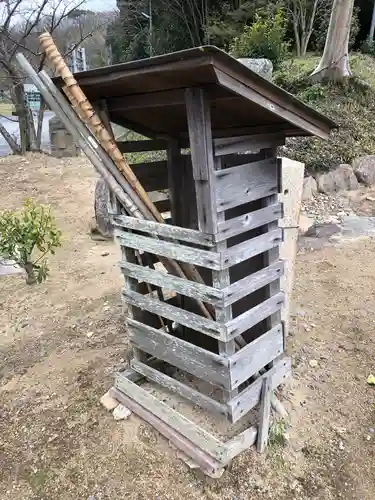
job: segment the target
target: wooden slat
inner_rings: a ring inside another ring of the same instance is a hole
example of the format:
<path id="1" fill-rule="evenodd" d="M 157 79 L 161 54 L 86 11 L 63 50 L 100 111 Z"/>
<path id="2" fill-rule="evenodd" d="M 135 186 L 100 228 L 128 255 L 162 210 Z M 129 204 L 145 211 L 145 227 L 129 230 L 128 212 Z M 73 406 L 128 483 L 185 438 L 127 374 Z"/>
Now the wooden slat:
<path id="1" fill-rule="evenodd" d="M 167 146 L 167 141 L 159 139 L 153 139 L 155 140 L 121 141 L 116 142 L 119 149 L 122 153 L 127 153 L 146 152 L 153 151 L 166 150 Z"/>
<path id="2" fill-rule="evenodd" d="M 274 367 L 259 378 L 228 403 L 228 407 L 230 408 L 232 417 L 231 421 L 235 422 L 245 415 L 260 402 L 260 400 L 264 377 L 268 377 L 270 372 L 272 372 L 271 379 L 271 390 L 273 391 L 289 377 L 291 373 L 291 362 L 290 358 L 284 358 L 275 362 Z"/>
<path id="3" fill-rule="evenodd" d="M 195 265 L 202 266 L 211 269 L 220 270 L 220 254 L 208 251 L 177 244 L 140 235 L 129 233 L 115 229 L 115 236 L 119 239 L 120 244 L 131 248 L 170 258 Z"/>
<path id="4" fill-rule="evenodd" d="M 122 227 L 128 229 L 132 229 L 152 233 L 164 237 L 205 246 L 210 247 L 214 246 L 212 235 L 202 233 L 199 231 L 167 224 L 159 223 L 154 221 L 137 219 L 136 218 L 123 215 L 113 216 L 113 221 L 116 226 Z"/>
<path id="5" fill-rule="evenodd" d="M 277 134 L 262 134 L 250 136 L 236 137 L 217 139 L 214 140 L 215 148 L 215 155 L 218 156 L 244 152 L 254 152 L 269 148 L 269 147 L 283 145 L 285 141 L 285 136 L 281 133 Z"/>
<path id="6" fill-rule="evenodd" d="M 150 411 L 157 417 L 165 422 L 184 436 L 197 446 L 222 463 L 226 463 L 228 454 L 226 446 L 212 435 L 182 415 L 158 400 L 145 390 L 118 374 L 115 380 L 115 388 L 120 390 L 126 395 L 133 399 L 142 406 Z"/>
<path id="7" fill-rule="evenodd" d="M 270 416 L 271 408 L 271 399 L 272 391 L 270 375 L 269 375 L 264 378 L 262 387 L 261 396 L 260 414 L 258 430 L 257 443 L 257 448 L 258 452 L 263 453 L 267 445 L 269 433 Z"/>
<path id="8" fill-rule="evenodd" d="M 269 158 L 264 160 L 229 168 L 216 172 L 216 183 L 217 205 L 218 211 L 226 210 L 270 195 L 277 192 L 278 185 L 277 182 L 277 164 L 275 159 Z"/>
<path id="9" fill-rule="evenodd" d="M 191 281 L 145 267 L 136 265 L 123 261 L 119 263 L 124 274 L 135 279 L 156 285 L 192 298 L 197 299 L 210 304 L 222 304 L 224 296 L 223 292 L 209 286 Z"/>
<path id="10" fill-rule="evenodd" d="M 230 375 L 233 387 L 237 387 L 242 383 L 247 380 L 272 361 L 282 354 L 284 348 L 282 325 L 280 324 L 253 341 L 229 358 L 230 360 Z"/>
<path id="11" fill-rule="evenodd" d="M 223 290 L 224 296 L 224 305 L 232 304 L 244 297 L 251 294 L 257 290 L 280 278 L 284 271 L 284 262 L 280 260 L 273 264 L 242 279 L 232 284 Z"/>
<path id="12" fill-rule="evenodd" d="M 217 231 L 217 216 L 216 199 L 214 187 L 215 178 L 214 175 L 214 168 L 213 147 L 211 127 L 211 114 L 208 100 L 203 89 L 195 88 L 188 88 L 185 92 L 186 105 L 189 133 L 192 165 L 195 184 L 198 218 L 198 223 L 200 231 L 213 234 Z"/>
<path id="13" fill-rule="evenodd" d="M 152 355 L 202 379 L 214 385 L 227 388 L 230 386 L 229 373 L 229 363 L 227 359 L 211 352 L 189 343 L 160 330 L 148 326 L 133 320 L 128 321 L 129 336 L 131 343 L 137 347 Z"/>
<path id="14" fill-rule="evenodd" d="M 284 294 L 281 292 L 276 295 L 264 301 L 258 305 L 243 313 L 229 322 L 227 324 L 227 339 L 229 340 L 234 338 L 242 333 L 270 316 L 276 312 L 281 310 L 284 302 Z"/>
<path id="15" fill-rule="evenodd" d="M 269 222 L 277 220 L 282 217 L 282 203 L 276 203 L 266 207 L 240 216 L 220 222 L 218 224 L 218 232 L 215 236 L 215 240 L 218 242 L 264 225 L 269 223 Z"/>
<path id="16" fill-rule="evenodd" d="M 257 427 L 250 427 L 233 438 L 225 443 L 225 445 L 228 451 L 228 459 L 231 460 L 239 454 L 251 447 L 256 442 L 257 434 Z"/>
<path id="17" fill-rule="evenodd" d="M 126 303 L 145 310 L 157 315 L 163 317 L 192 329 L 199 331 L 207 335 L 217 339 L 221 339 L 225 338 L 226 327 L 214 321 L 190 312 L 162 301 L 142 295 L 136 292 L 123 289 L 122 294 Z"/>
<path id="18" fill-rule="evenodd" d="M 224 267 L 230 267 L 276 247 L 278 247 L 282 241 L 283 235 L 282 229 L 278 228 L 273 230 L 229 248 L 227 251 L 222 254 L 222 259 Z"/>
<path id="19" fill-rule="evenodd" d="M 227 410 L 226 406 L 172 378 L 149 366 L 136 360 L 131 360 L 131 367 L 137 372 L 141 374 L 148 379 L 175 393 L 192 402 L 196 405 L 215 413 L 226 416 L 227 414 Z"/>
<path id="20" fill-rule="evenodd" d="M 168 178 L 167 163 L 164 159 L 160 161 L 157 161 L 133 164 L 130 165 L 133 171 L 144 188 L 147 192 L 163 190 L 168 189 Z"/>
<path id="21" fill-rule="evenodd" d="M 156 416 L 153 412 L 139 404 L 136 400 L 124 394 L 120 389 L 112 388 L 110 391 L 111 396 L 113 397 L 132 411 L 138 416 L 151 425 L 167 439 L 173 443 L 177 448 L 190 457 L 199 465 L 203 472 L 212 477 L 218 477 L 223 465 L 201 449 L 164 421 Z"/>

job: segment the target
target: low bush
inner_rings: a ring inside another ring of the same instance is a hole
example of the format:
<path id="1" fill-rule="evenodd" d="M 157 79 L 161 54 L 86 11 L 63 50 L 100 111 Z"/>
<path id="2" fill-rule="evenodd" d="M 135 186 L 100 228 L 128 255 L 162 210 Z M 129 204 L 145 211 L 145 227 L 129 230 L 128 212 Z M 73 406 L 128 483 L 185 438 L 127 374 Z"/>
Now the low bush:
<path id="1" fill-rule="evenodd" d="M 354 158 L 366 154 L 375 154 L 375 128 L 373 124 L 375 112 L 375 60 L 367 55 L 359 54 L 353 54 L 350 60 L 353 76 L 342 84 L 324 83 L 312 83 L 308 77 L 320 59 L 315 56 L 310 56 L 304 59 L 287 61 L 274 76 L 275 83 L 295 95 L 304 102 L 335 121 L 339 125 L 339 130 L 333 131 L 328 141 L 315 138 L 293 138 L 288 140 L 286 146 L 281 149 L 280 154 L 305 163 L 308 172 L 326 171 L 336 167 L 340 163 L 351 163 Z"/>

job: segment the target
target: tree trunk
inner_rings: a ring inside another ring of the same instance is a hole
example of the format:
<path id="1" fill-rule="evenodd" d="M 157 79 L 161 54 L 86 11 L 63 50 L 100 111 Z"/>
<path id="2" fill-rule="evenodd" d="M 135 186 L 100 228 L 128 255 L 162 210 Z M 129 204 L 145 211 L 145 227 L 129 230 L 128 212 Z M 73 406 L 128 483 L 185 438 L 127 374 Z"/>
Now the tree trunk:
<path id="1" fill-rule="evenodd" d="M 25 95 L 22 83 L 18 80 L 14 87 L 14 92 L 16 103 L 16 110 L 19 122 L 20 140 L 21 150 L 21 154 L 24 154 L 31 149 L 30 131 L 29 122 L 29 116 L 28 109 L 26 103 Z"/>
<path id="2" fill-rule="evenodd" d="M 21 149 L 20 147 L 12 136 L 7 130 L 5 126 L 0 123 L 0 133 L 6 141 L 11 149 L 13 154 L 21 154 Z"/>
<path id="3" fill-rule="evenodd" d="M 28 263 L 24 264 L 24 268 L 26 272 L 26 282 L 28 285 L 32 285 L 37 283 L 37 279 L 35 273 L 34 267 L 32 263 L 30 262 L 26 262 Z"/>
<path id="4" fill-rule="evenodd" d="M 372 42 L 374 38 L 375 26 L 375 0 L 374 1 L 374 3 L 372 17 L 369 34 L 368 38 L 370 42 Z"/>
<path id="5" fill-rule="evenodd" d="M 349 63 L 349 38 L 354 2 L 354 0 L 334 0 L 323 54 L 318 66 L 310 77 L 315 81 L 327 80 L 332 81 L 339 81 L 351 75 Z"/>

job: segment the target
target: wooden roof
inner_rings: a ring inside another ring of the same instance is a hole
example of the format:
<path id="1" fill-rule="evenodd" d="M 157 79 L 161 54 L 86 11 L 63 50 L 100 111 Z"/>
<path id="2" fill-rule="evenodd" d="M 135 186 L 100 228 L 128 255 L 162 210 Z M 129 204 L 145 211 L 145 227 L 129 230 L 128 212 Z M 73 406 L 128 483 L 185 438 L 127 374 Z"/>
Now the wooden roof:
<path id="1" fill-rule="evenodd" d="M 184 96 L 184 90 L 189 87 L 204 87 L 211 102 L 213 137 L 229 137 L 248 134 L 281 131 L 287 136 L 302 135 L 315 135 L 326 139 L 332 129 L 336 127 L 335 123 L 304 104 L 290 94 L 260 76 L 226 53 L 213 46 L 205 46 L 169 54 L 96 69 L 75 74 L 77 81 L 91 102 L 106 99 L 111 121 L 152 137 L 168 136 L 178 138 L 187 137 L 187 123 Z M 55 79 L 56 84 L 62 86 L 61 80 Z"/>

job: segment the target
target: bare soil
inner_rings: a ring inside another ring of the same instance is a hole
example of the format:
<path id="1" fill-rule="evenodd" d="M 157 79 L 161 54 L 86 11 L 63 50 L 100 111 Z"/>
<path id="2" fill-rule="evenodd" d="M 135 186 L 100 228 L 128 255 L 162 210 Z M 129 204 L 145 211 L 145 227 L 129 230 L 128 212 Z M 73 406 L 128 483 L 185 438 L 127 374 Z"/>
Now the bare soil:
<path id="1" fill-rule="evenodd" d="M 121 279 L 117 264 L 119 254 L 113 242 L 93 242 L 88 234 L 92 211 L 95 176 L 92 167 L 83 159 L 57 160 L 40 154 L 26 158 L 10 157 L 0 160 L 0 210 L 20 206 L 26 196 L 52 205 L 64 237 L 63 246 L 51 260 L 51 276 L 45 284 L 32 287 L 26 285 L 22 276 L 0 277 L 0 500 L 68 500 L 87 499 L 168 500 L 183 499 L 226 500 L 275 499 L 328 500 L 332 499 L 373 500 L 375 496 L 375 388 L 367 385 L 366 378 L 375 368 L 374 333 L 375 241 L 363 239 L 347 244 L 298 255 L 291 333 L 288 350 L 293 357 L 294 377 L 282 396 L 290 413 L 286 447 L 273 442 L 263 456 L 251 449 L 236 459 L 220 480 L 208 479 L 187 468 L 154 430 L 133 415 L 129 421 L 117 422 L 99 405 L 99 398 L 112 384 L 112 373 L 127 359 L 128 343 L 120 301 Z"/>

